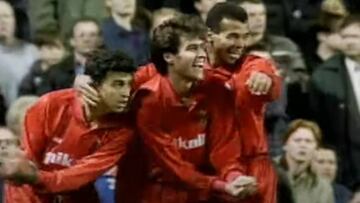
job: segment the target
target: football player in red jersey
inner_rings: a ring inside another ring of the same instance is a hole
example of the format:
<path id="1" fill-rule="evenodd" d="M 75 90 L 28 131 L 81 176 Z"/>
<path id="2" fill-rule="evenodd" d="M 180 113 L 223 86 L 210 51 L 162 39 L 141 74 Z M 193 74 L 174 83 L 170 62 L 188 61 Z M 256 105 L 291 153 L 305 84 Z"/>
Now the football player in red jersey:
<path id="1" fill-rule="evenodd" d="M 246 175 L 256 178 L 257 182 L 257 192 L 240 202 L 267 203 L 276 203 L 276 189 L 277 179 L 268 150 L 267 138 L 264 127 L 264 111 L 267 103 L 276 99 L 280 94 L 281 80 L 280 76 L 276 73 L 276 69 L 271 60 L 263 55 L 253 53 L 248 51 L 247 47 L 250 37 L 246 11 L 242 8 L 232 3 L 227 2 L 217 4 L 210 10 L 206 23 L 212 32 L 211 37 L 213 65 L 216 72 L 217 77 L 224 81 L 235 94 L 235 101 L 238 126 L 238 134 L 241 141 L 241 163 L 246 169 Z"/>
<path id="2" fill-rule="evenodd" d="M 93 186 L 95 179 L 117 163 L 124 155 L 133 136 L 133 120 L 129 108 L 130 91 L 135 68 L 131 59 L 122 52 L 111 53 L 104 51 L 98 51 L 91 57 L 86 65 L 86 71 L 93 81 L 92 85 L 99 94 L 100 101 L 96 107 L 89 105 L 80 98 L 74 89 L 68 89 L 52 92 L 43 96 L 26 114 L 25 123 L 25 132 L 21 141 L 24 152 L 7 153 L 1 157 L 0 175 L 9 180 L 6 185 L 5 192 L 5 200 L 9 203 L 42 203 L 58 201 L 67 203 L 84 202 L 98 202 L 97 196 Z"/>

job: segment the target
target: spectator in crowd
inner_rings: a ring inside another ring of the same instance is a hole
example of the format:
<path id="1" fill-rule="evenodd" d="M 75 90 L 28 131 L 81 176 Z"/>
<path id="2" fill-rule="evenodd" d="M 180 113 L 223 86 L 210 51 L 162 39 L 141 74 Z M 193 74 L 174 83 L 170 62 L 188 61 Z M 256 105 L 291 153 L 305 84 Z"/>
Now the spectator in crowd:
<path id="1" fill-rule="evenodd" d="M 2 157 L 4 152 L 5 153 L 11 148 L 17 148 L 19 145 L 19 138 L 9 129 L 5 127 L 1 126 L 0 127 L 0 154 Z M 3 203 L 4 197 L 3 191 L 4 185 L 4 183 L 2 179 L 0 179 L 0 203 Z"/>
<path id="2" fill-rule="evenodd" d="M 175 9 L 169 8 L 160 8 L 162 9 L 155 10 L 152 15 L 152 19 L 151 34 L 151 36 L 154 29 L 165 21 L 169 20 L 180 15 L 181 13 Z"/>
<path id="3" fill-rule="evenodd" d="M 39 0 L 33 1 L 28 1 L 29 5 L 29 11 L 30 23 L 33 33 L 36 33 L 42 30 L 50 29 L 51 30 L 60 30 L 62 37 L 66 37 L 72 30 L 72 25 L 79 19 L 86 17 L 90 17 L 95 19 L 100 22 L 100 21 L 108 16 L 108 15 L 104 0 Z"/>
<path id="4" fill-rule="evenodd" d="M 73 26 L 72 30 L 72 34 L 70 38 L 70 44 L 73 50 L 71 54 L 63 59 L 61 62 L 53 67 L 51 67 L 48 73 L 48 80 L 45 84 L 49 85 L 48 90 L 55 90 L 67 88 L 72 87 L 72 85 L 76 75 L 83 74 L 85 71 L 85 64 L 87 56 L 100 47 L 102 41 L 100 27 L 94 19 L 88 18 L 83 18 L 77 20 Z"/>
<path id="5" fill-rule="evenodd" d="M 59 63 L 63 58 L 65 54 L 65 49 L 60 37 L 60 36 L 54 33 L 48 32 L 43 31 L 43 32 L 37 34 L 34 40 L 34 44 L 38 47 L 40 53 L 40 57 L 38 61 L 34 63 L 30 71 L 23 79 L 21 83 L 19 91 L 19 95 L 36 95 L 40 96 L 45 93 L 50 91 L 48 81 L 48 76 L 49 68 Z"/>
<path id="6" fill-rule="evenodd" d="M 194 7 L 200 16 L 203 21 L 205 22 L 207 17 L 208 13 L 215 4 L 221 2 L 225 2 L 225 0 L 194 0 Z"/>
<path id="7" fill-rule="evenodd" d="M 342 22 L 348 13 L 341 1 L 335 0 L 325 0 L 322 4 L 320 15 L 317 23 L 314 27 L 314 34 L 316 34 L 317 43 L 316 50 L 304 54 L 308 68 L 311 74 L 317 66 L 321 65 L 325 61 L 335 55 L 343 49 L 341 37 L 338 30 Z"/>
<path id="8" fill-rule="evenodd" d="M 331 58 L 316 69 L 311 78 L 310 91 L 310 100 L 314 119 L 318 122 L 324 133 L 324 143 L 334 147 L 339 157 L 339 179 L 341 183 L 349 187 L 355 182 L 360 181 L 360 136 L 359 138 L 360 130 L 359 120 L 360 118 L 360 67 L 360 15 L 350 15 L 344 22 L 340 28 L 340 33 L 343 39 L 343 46 L 344 44 L 343 54 L 338 54 Z"/>
<path id="9" fill-rule="evenodd" d="M 134 60 L 136 65 L 142 65 L 148 62 L 149 56 L 150 41 L 149 40 L 150 18 L 142 8 L 136 6 L 137 0 L 106 0 L 111 12 L 111 17 L 105 20 L 102 24 L 102 30 L 104 38 L 104 43 L 106 48 L 112 51 L 121 50 L 125 52 L 131 56 Z"/>
<path id="10" fill-rule="evenodd" d="M 321 5 L 324 0 L 285 0 L 281 2 L 284 4 L 285 13 L 285 17 L 287 21 L 286 26 L 286 35 L 290 38 L 297 44 L 300 46 L 302 53 L 312 52 L 315 48 L 314 43 L 315 45 L 316 39 L 312 31 L 312 29 L 316 22 L 320 13 Z"/>
<path id="11" fill-rule="evenodd" d="M 316 123 L 305 120 L 299 119 L 291 122 L 288 129 L 283 138 L 284 144 L 283 148 L 285 152 L 284 156 L 276 159 L 277 163 L 285 170 L 287 171 L 296 203 L 334 203 L 333 191 L 329 182 L 313 173 L 311 170 L 310 164 L 313 156 L 318 146 L 320 145 L 322 137 L 320 129 Z"/>
<path id="12" fill-rule="evenodd" d="M 16 36 L 21 39 L 25 40 L 29 40 L 31 36 L 30 35 L 30 26 L 28 12 L 28 4 L 26 0 L 5 0 L 10 4 L 11 4 L 14 9 L 16 21 L 17 28 L 16 32 Z"/>
<path id="13" fill-rule="evenodd" d="M 319 176 L 322 177 L 332 183 L 332 185 L 334 193 L 335 203 L 348 203 L 351 198 L 351 192 L 344 186 L 336 183 L 335 180 L 337 172 L 338 167 L 337 166 L 337 160 L 336 153 L 333 149 L 329 148 L 322 147 L 317 150 L 313 158 L 311 166 L 312 166 L 312 171 Z"/>
<path id="14" fill-rule="evenodd" d="M 25 115 L 28 109 L 38 100 L 38 96 L 22 96 L 24 97 L 20 97 L 10 106 L 8 111 L 6 115 L 6 124 L 9 129 L 16 135 L 19 137 L 23 134 L 23 128 Z"/>
<path id="15" fill-rule="evenodd" d="M 19 145 L 23 127 L 23 121 L 27 110 L 30 106 L 36 102 L 38 98 L 33 96 L 29 96 L 25 97 L 21 97 L 14 102 L 10 107 L 6 115 L 6 127 L 0 127 L 0 154 L 3 152 L 7 152 L 10 147 L 18 147 Z M 3 183 L 0 179 L 0 203 L 2 203 L 4 198 L 3 197 Z M 5 116 L 5 111 L 4 114 Z"/>
<path id="16" fill-rule="evenodd" d="M 10 4 L 5 1 L 0 0 L 0 64 L 0 85 L 1 93 L 4 97 L 6 105 L 8 106 L 17 98 L 19 86 L 23 77 L 28 73 L 30 69 L 32 64 L 37 60 L 38 56 L 38 51 L 34 45 L 30 44 L 19 39 L 15 35 L 16 25 L 15 20 L 14 11 Z"/>

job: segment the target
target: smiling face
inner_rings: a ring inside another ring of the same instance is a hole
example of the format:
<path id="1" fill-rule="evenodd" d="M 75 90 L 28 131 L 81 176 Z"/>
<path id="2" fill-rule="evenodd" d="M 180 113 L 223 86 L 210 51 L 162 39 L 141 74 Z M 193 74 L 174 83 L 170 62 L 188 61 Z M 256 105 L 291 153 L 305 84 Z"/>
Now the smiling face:
<path id="1" fill-rule="evenodd" d="M 169 66 L 169 70 L 181 76 L 185 79 L 191 81 L 196 81 L 204 79 L 204 72 L 203 68 L 206 62 L 206 44 L 205 40 L 198 38 L 187 39 L 181 36 L 181 42 L 177 54 L 165 54 L 165 59 Z"/>
<path id="2" fill-rule="evenodd" d="M 212 35 L 213 47 L 215 55 L 215 60 L 225 65 L 234 65 L 240 58 L 244 53 L 245 49 L 248 45 L 250 33 L 249 28 L 247 23 L 243 23 L 239 21 L 224 18 L 220 24 L 220 29 L 219 33 L 215 33 Z"/>

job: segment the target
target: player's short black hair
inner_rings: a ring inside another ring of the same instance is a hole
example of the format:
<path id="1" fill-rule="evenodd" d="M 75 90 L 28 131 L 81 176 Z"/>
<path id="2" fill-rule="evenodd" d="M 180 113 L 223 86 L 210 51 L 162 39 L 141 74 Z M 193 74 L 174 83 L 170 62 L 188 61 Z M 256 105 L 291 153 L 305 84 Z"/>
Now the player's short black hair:
<path id="1" fill-rule="evenodd" d="M 85 74 L 89 75 L 96 85 L 100 84 L 106 77 L 109 72 L 116 72 L 127 73 L 131 74 L 135 72 L 136 68 L 132 59 L 128 55 L 121 51 L 114 52 L 102 50 L 98 50 L 94 52 L 87 58 Z"/>
<path id="2" fill-rule="evenodd" d="M 159 73 L 163 74 L 167 74 L 168 70 L 167 64 L 163 57 L 164 53 L 171 53 L 175 54 L 178 53 L 182 38 L 188 39 L 201 38 L 206 38 L 207 34 L 207 28 L 198 16 L 184 14 L 176 18 L 173 18 L 165 22 L 160 25 L 154 30 L 152 39 L 151 44 L 151 60 L 155 65 Z"/>
<path id="3" fill-rule="evenodd" d="M 245 10 L 241 7 L 233 3 L 229 2 L 223 2 L 221 3 L 217 3 L 209 12 L 206 20 L 206 24 L 213 32 L 218 33 L 220 30 L 220 25 L 223 19 L 227 19 L 239 21 L 243 23 L 247 22 L 248 18 L 248 16 Z"/>

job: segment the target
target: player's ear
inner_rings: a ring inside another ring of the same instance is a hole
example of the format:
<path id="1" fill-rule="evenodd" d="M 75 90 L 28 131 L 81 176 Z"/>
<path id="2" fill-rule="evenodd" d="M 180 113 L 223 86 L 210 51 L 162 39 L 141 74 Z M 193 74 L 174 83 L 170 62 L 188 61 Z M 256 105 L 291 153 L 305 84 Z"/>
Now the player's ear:
<path id="1" fill-rule="evenodd" d="M 174 62 L 175 57 L 174 54 L 170 53 L 164 53 L 163 56 L 164 59 L 167 63 L 168 64 L 172 65 Z"/>

